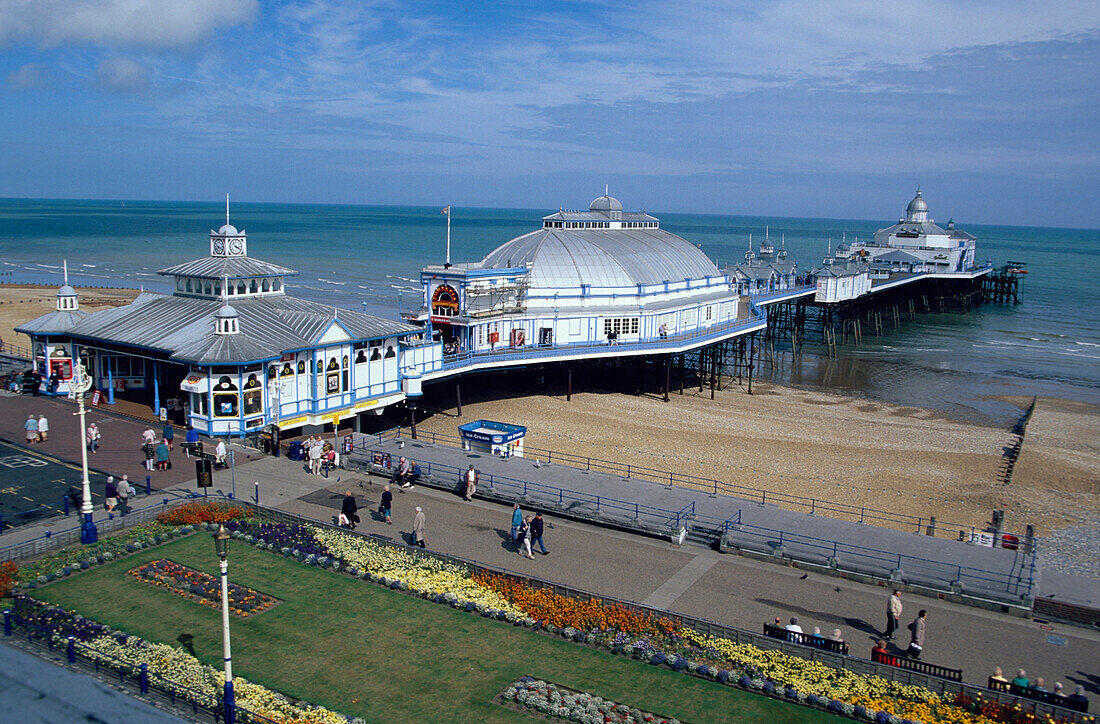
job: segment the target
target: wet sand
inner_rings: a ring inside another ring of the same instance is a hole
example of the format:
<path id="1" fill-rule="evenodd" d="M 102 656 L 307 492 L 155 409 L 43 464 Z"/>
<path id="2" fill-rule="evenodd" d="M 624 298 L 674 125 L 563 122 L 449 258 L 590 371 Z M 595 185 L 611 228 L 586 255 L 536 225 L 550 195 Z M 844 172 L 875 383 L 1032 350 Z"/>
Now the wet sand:
<path id="1" fill-rule="evenodd" d="M 1020 531 L 1030 522 L 1041 536 L 1096 516 L 1100 506 L 1100 455 L 1096 407 L 1043 402 L 1034 416 L 1021 461 L 1014 484 L 1005 487 L 1000 476 L 1005 449 L 1015 440 L 1009 430 L 948 419 L 932 411 L 774 385 L 761 385 L 750 396 L 736 388 L 717 393 L 714 402 L 696 390 L 672 395 L 669 404 L 657 397 L 585 392 L 566 402 L 564 395 L 520 397 L 466 402 L 462 420 L 439 414 L 422 423 L 423 429 L 456 435 L 458 424 L 480 418 L 527 425 L 527 447 L 563 451 L 662 470 L 674 470 L 731 483 L 925 517 L 935 516 L 944 529 L 986 525 L 994 508 L 1005 509 L 1008 529 Z"/>

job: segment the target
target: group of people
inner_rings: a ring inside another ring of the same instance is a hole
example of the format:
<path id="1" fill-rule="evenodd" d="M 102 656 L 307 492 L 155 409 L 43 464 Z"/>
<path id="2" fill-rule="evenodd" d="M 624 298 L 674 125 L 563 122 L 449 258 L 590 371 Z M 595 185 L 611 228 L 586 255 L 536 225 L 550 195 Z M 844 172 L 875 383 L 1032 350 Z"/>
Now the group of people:
<path id="1" fill-rule="evenodd" d="M 517 501 L 513 510 L 510 531 L 512 542 L 518 544 L 518 554 L 533 560 L 533 545 L 537 543 L 542 554 L 549 555 L 548 551 L 543 543 L 544 523 L 541 513 L 536 511 L 533 515 L 524 515 L 520 505 Z"/>
<path id="2" fill-rule="evenodd" d="M 109 476 L 106 481 L 104 506 L 108 513 L 113 514 L 117 509 L 121 515 L 125 515 L 129 511 L 128 500 L 137 493 L 130 483 L 127 475 L 123 475 L 117 484 L 113 476 Z"/>
<path id="3" fill-rule="evenodd" d="M 356 524 L 360 522 L 360 517 L 358 513 L 358 504 L 350 490 L 346 490 L 341 505 L 341 511 L 338 516 L 338 524 L 343 527 L 354 530 Z M 411 544 L 426 549 L 425 528 L 425 517 L 422 507 L 416 505 L 410 537 Z M 393 496 L 390 484 L 388 484 L 384 486 L 378 512 L 384 522 L 392 525 L 392 506 Z"/>
<path id="4" fill-rule="evenodd" d="M 324 441 L 319 435 L 309 437 L 302 442 L 302 448 L 308 461 L 309 472 L 319 476 L 326 465 L 331 469 L 339 466 L 339 456 L 332 443 Z"/>
<path id="5" fill-rule="evenodd" d="M 1063 697 L 1069 702 L 1073 702 L 1087 708 L 1088 700 L 1084 693 L 1084 686 L 1079 684 L 1076 686 L 1073 694 L 1066 694 L 1062 683 L 1057 681 L 1053 684 L 1052 689 L 1048 689 L 1043 678 L 1039 676 L 1033 680 L 1029 679 L 1027 672 L 1022 668 L 1017 671 L 1016 677 L 1010 680 L 1005 677 L 1001 667 L 995 667 L 994 672 L 989 678 L 991 686 L 996 682 L 1008 684 L 1025 689 L 1024 696 L 1029 692 L 1040 694 L 1048 693 L 1056 697 Z"/>
<path id="6" fill-rule="evenodd" d="M 808 643 L 810 646 L 817 642 L 823 642 L 827 640 L 842 644 L 845 642 L 840 628 L 835 628 L 829 637 L 825 637 L 820 628 L 816 626 L 812 627 L 811 632 L 805 632 L 799 623 L 798 617 L 791 617 L 788 624 L 783 625 L 780 617 L 775 617 L 773 625 L 777 628 L 782 628 L 790 632 L 797 634 L 802 634 L 801 638 L 808 639 L 805 641 L 799 641 L 799 643 Z"/>
<path id="7" fill-rule="evenodd" d="M 888 601 L 887 624 L 882 639 L 877 640 L 874 651 L 880 649 L 885 653 L 887 649 L 886 643 L 895 639 L 895 633 L 899 630 L 903 607 L 900 590 L 894 589 Z M 907 657 L 919 659 L 924 647 L 925 639 L 927 610 L 921 609 L 917 616 L 908 626 L 910 640 L 907 648 L 904 653 Z"/>
<path id="8" fill-rule="evenodd" d="M 48 437 L 49 425 L 47 418 L 43 415 L 39 415 L 36 419 L 32 413 L 28 418 L 24 425 L 26 436 L 26 443 L 31 444 L 46 442 Z"/>
<path id="9" fill-rule="evenodd" d="M 174 434 L 174 429 L 171 423 L 165 422 L 159 442 L 155 431 L 151 428 L 146 429 L 142 434 L 142 449 L 145 460 L 145 468 L 150 471 L 163 471 L 170 470 L 172 466 L 170 458 L 170 453 L 173 448 Z"/>

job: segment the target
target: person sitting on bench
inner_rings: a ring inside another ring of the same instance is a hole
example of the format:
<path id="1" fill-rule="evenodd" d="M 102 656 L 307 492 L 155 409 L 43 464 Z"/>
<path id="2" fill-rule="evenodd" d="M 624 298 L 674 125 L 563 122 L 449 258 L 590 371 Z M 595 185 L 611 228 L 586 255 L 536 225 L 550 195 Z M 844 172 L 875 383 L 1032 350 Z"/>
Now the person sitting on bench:
<path id="1" fill-rule="evenodd" d="M 398 464 L 394 471 L 393 482 L 400 485 L 404 488 L 413 488 L 413 468 L 412 464 L 405 456 L 401 456 Z"/>

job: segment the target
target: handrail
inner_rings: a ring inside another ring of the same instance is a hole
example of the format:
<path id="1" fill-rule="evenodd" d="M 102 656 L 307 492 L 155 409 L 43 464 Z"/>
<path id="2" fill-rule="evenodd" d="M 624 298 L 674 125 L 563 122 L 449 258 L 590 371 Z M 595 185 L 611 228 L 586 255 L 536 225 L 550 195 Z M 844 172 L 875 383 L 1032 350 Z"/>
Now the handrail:
<path id="1" fill-rule="evenodd" d="M 823 650 L 848 655 L 850 646 L 844 641 L 837 641 L 801 632 L 791 631 L 781 627 L 766 623 L 763 626 L 763 632 L 765 636 L 795 643 Z"/>
<path id="2" fill-rule="evenodd" d="M 975 525 L 940 521 L 935 521 L 930 517 L 918 516 L 772 490 L 764 488 L 737 484 L 703 477 L 601 459 L 548 449 L 525 446 L 525 456 L 589 471 L 602 472 L 703 491 L 716 495 L 720 494 L 757 501 L 762 505 L 770 504 L 790 510 L 813 514 L 824 513 L 836 518 L 855 520 L 862 523 L 876 522 L 892 523 L 918 533 L 927 533 L 930 529 L 934 535 L 950 538 L 946 531 L 969 530 L 972 534 L 977 532 Z M 357 438 L 359 449 L 364 449 L 373 438 L 380 444 L 385 440 L 411 437 L 410 428 L 399 426 L 383 432 Z M 453 434 L 418 430 L 418 437 L 430 439 L 431 443 L 460 448 L 462 442 L 461 437 Z M 780 478 L 785 477 L 750 469 L 754 472 Z M 1026 534 L 1015 533 L 1021 542 L 1026 541 Z"/>
<path id="3" fill-rule="evenodd" d="M 552 485 L 494 474 L 482 475 L 482 486 L 495 495 L 514 498 L 527 498 L 541 492 L 544 506 L 555 500 L 560 513 L 583 519 L 591 517 L 580 506 L 595 506 L 593 513 L 615 524 L 631 526 L 644 530 L 654 526 L 662 535 L 676 533 L 686 528 L 715 540 L 723 540 L 733 530 L 762 540 L 761 549 L 771 551 L 788 546 L 787 554 L 810 562 L 811 555 L 795 556 L 789 547 L 796 546 L 811 549 L 814 561 L 830 566 L 843 556 L 869 560 L 885 571 L 909 569 L 908 577 L 914 581 L 922 579 L 920 572 L 930 570 L 940 579 L 947 579 L 962 585 L 973 582 L 987 584 L 992 590 L 1018 596 L 1031 597 L 1034 587 L 1034 573 L 1020 568 L 1019 573 L 1005 573 L 822 538 L 743 523 L 740 510 L 736 522 L 705 518 L 697 515 L 695 500 L 679 510 L 665 509 Z M 463 471 L 461 467 L 445 463 L 422 461 L 422 481 L 435 477 L 444 489 L 449 489 L 446 481 L 459 479 Z M 375 453 L 385 456 L 386 452 L 368 449 L 365 463 L 371 469 L 391 470 L 392 466 L 374 463 Z M 944 590 L 944 586 L 933 583 L 932 587 Z"/>
<path id="4" fill-rule="evenodd" d="M 938 665 L 875 649 L 872 649 L 872 661 L 894 667 L 938 677 L 953 681 L 962 682 L 962 670 Z"/>

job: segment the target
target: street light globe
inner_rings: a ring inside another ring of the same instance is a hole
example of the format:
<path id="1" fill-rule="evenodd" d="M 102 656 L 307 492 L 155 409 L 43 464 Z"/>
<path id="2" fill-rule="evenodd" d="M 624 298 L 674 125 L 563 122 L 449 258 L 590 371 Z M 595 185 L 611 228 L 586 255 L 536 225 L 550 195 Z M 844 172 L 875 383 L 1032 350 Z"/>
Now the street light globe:
<path id="1" fill-rule="evenodd" d="M 223 523 L 219 523 L 218 529 L 212 535 L 215 545 L 216 552 L 220 559 L 224 561 L 227 560 L 230 534 Z"/>

